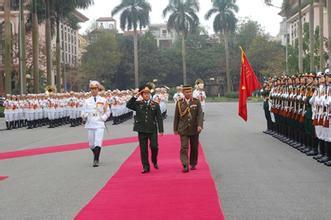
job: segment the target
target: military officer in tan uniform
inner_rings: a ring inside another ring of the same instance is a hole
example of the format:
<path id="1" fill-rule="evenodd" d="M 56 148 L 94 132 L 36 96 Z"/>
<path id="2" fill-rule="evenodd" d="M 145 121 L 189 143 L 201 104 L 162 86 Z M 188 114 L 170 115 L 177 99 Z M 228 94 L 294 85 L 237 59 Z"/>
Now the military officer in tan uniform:
<path id="1" fill-rule="evenodd" d="M 183 167 L 183 172 L 189 172 L 188 162 L 190 164 L 191 170 L 195 170 L 198 160 L 198 155 L 199 135 L 203 128 L 203 114 L 201 105 L 200 101 L 192 96 L 192 86 L 184 86 L 183 89 L 184 98 L 180 99 L 176 104 L 176 107 L 174 119 L 174 133 L 180 135 L 181 145 L 180 153 L 180 157 Z M 190 156 L 188 156 L 189 144 L 190 146 Z"/>

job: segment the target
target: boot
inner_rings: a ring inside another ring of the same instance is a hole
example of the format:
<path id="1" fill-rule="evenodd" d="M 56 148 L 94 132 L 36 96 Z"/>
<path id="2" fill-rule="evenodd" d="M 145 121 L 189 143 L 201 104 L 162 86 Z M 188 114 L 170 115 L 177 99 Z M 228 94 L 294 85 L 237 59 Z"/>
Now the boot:
<path id="1" fill-rule="evenodd" d="M 331 160 L 331 143 L 329 142 L 325 142 L 325 156 L 318 160 L 318 162 L 323 163 L 325 163 Z"/>
<path id="2" fill-rule="evenodd" d="M 96 147 L 92 149 L 91 149 L 93 153 L 94 156 L 93 161 L 93 167 L 98 167 L 99 165 L 99 160 L 100 152 L 101 148 L 100 147 Z"/>
<path id="3" fill-rule="evenodd" d="M 331 142 L 327 142 L 327 150 L 326 148 L 327 152 L 327 157 L 328 155 L 327 161 L 326 161 L 323 163 L 327 166 L 331 166 Z"/>
<path id="4" fill-rule="evenodd" d="M 317 155 L 314 157 L 312 157 L 316 160 L 317 160 L 323 157 L 325 153 L 324 146 L 324 141 L 320 140 L 319 139 L 319 143 L 318 148 L 319 146 L 318 151 L 318 155 Z"/>
<path id="5" fill-rule="evenodd" d="M 10 123 L 10 128 L 13 129 L 14 129 L 14 123 L 15 122 L 11 121 L 10 121 L 9 125 Z"/>
<path id="6" fill-rule="evenodd" d="M 302 152 L 306 154 L 312 150 L 312 143 L 311 136 L 307 135 L 306 138 L 306 144 L 307 142 L 306 146 L 307 146 Z"/>
<path id="7" fill-rule="evenodd" d="M 318 153 L 318 140 L 315 136 L 313 139 L 312 137 L 312 147 L 311 152 L 310 150 L 307 154 L 307 156 L 316 156 Z"/>
<path id="8" fill-rule="evenodd" d="M 28 128 L 26 129 L 32 129 L 32 121 L 27 121 Z"/>
<path id="9" fill-rule="evenodd" d="M 74 127 L 74 119 L 70 119 L 70 127 Z"/>
<path id="10" fill-rule="evenodd" d="M 99 166 L 99 160 L 101 151 L 101 147 L 97 146 L 96 148 L 95 146 L 96 152 L 96 159 L 95 157 L 97 165 Z"/>
<path id="11" fill-rule="evenodd" d="M 6 121 L 6 126 L 7 130 L 11 130 L 10 122 Z"/>

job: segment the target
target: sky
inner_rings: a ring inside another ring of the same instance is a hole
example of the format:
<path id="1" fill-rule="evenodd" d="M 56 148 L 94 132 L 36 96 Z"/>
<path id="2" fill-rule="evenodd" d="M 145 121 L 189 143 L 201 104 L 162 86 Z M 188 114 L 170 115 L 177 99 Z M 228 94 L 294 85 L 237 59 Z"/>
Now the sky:
<path id="1" fill-rule="evenodd" d="M 237 4 L 239 7 L 239 11 L 237 15 L 238 18 L 241 19 L 249 18 L 256 21 L 261 24 L 263 29 L 268 33 L 273 36 L 275 36 L 279 33 L 280 23 L 282 19 L 278 14 L 281 9 L 274 7 L 269 7 L 264 4 L 264 0 L 237 0 Z M 102 17 L 107 17 L 111 16 L 111 12 L 113 8 L 119 4 L 122 0 L 94 0 L 94 4 L 85 10 L 78 10 L 81 12 L 91 20 L 84 23 L 80 24 L 81 28 L 80 33 L 84 34 L 87 30 L 97 18 Z M 162 14 L 163 9 L 167 6 L 169 0 L 149 0 L 152 7 L 152 11 L 150 14 L 150 19 L 151 23 L 166 23 L 166 18 L 163 17 Z M 212 24 L 212 19 L 209 20 L 211 21 L 207 21 L 203 18 L 206 13 L 212 6 L 211 0 L 199 0 L 200 4 L 200 12 L 199 10 L 200 23 L 206 28 L 209 33 L 213 33 Z M 282 0 L 273 0 L 273 4 L 276 6 L 281 6 Z M 113 17 L 119 22 L 119 14 Z"/>

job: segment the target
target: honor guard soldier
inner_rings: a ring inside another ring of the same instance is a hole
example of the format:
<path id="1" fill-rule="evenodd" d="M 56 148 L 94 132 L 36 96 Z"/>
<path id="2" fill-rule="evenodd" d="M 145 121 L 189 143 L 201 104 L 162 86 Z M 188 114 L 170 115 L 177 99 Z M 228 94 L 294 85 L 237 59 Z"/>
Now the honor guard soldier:
<path id="1" fill-rule="evenodd" d="M 272 117 L 273 112 L 270 112 L 271 108 L 271 105 L 269 97 L 270 93 L 270 89 L 269 82 L 265 82 L 263 85 L 263 89 L 260 91 L 264 101 L 263 102 L 263 107 L 265 115 L 265 116 L 267 123 L 267 130 L 263 132 L 267 134 L 271 134 L 272 132 L 272 122 L 273 124 Z"/>
<path id="2" fill-rule="evenodd" d="M 5 118 L 7 130 L 11 130 L 14 126 L 14 120 L 13 107 L 13 103 L 12 98 L 10 94 L 7 94 L 6 96 L 6 100 L 4 102 L 4 106 L 5 110 L 4 111 Z"/>
<path id="3" fill-rule="evenodd" d="M 199 135 L 203 128 L 203 114 L 201 104 L 199 99 L 193 98 L 192 93 L 192 86 L 184 86 L 183 89 L 184 98 L 180 100 L 176 103 L 176 107 L 174 119 L 174 133 L 180 135 L 181 146 L 180 153 L 180 157 L 183 167 L 183 172 L 189 172 L 188 162 L 191 166 L 191 169 L 195 171 L 198 160 L 198 155 Z M 189 146 L 190 144 L 190 157 L 188 157 Z"/>
<path id="4" fill-rule="evenodd" d="M 182 92 L 182 86 L 177 86 L 176 88 L 176 92 L 173 97 L 173 99 L 175 103 L 179 100 L 183 98 L 184 98 L 184 96 Z"/>
<path id="5" fill-rule="evenodd" d="M 85 128 L 88 129 L 88 136 L 89 146 L 94 154 L 93 161 L 93 167 L 99 167 L 99 160 L 104 132 L 105 127 L 105 123 L 110 115 L 109 107 L 106 99 L 102 97 L 98 94 L 101 87 L 99 82 L 95 81 L 91 81 L 89 86 L 91 91 L 91 98 L 86 99 L 82 110 L 82 116 L 86 121 Z"/>
<path id="6" fill-rule="evenodd" d="M 141 156 L 141 160 L 143 168 L 142 174 L 150 172 L 150 167 L 148 155 L 148 142 L 150 142 L 150 146 L 152 155 L 152 162 L 155 169 L 159 169 L 157 160 L 158 152 L 158 130 L 162 137 L 164 131 L 163 126 L 163 120 L 162 118 L 159 104 L 151 100 L 152 88 L 148 86 L 144 86 L 139 89 L 139 93 L 132 97 L 128 102 L 126 106 L 130 109 L 136 112 L 134 119 L 134 131 L 138 132 L 139 141 Z M 142 100 L 137 102 L 138 96 L 142 96 Z"/>
<path id="7" fill-rule="evenodd" d="M 199 101 L 200 101 L 203 113 L 205 113 L 205 106 L 206 98 L 206 94 L 204 90 L 204 81 L 200 79 L 197 79 L 195 83 L 196 85 L 195 84 L 195 89 L 193 93 L 193 98 L 199 99 Z"/>

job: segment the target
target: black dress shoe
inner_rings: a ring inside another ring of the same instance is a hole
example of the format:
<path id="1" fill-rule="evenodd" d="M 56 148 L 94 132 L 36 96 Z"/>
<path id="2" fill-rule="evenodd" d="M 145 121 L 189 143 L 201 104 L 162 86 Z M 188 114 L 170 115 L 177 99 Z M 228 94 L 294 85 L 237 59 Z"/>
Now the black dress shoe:
<path id="1" fill-rule="evenodd" d="M 194 166 L 191 166 L 191 170 L 196 170 L 196 165 L 192 165 Z"/>
<path id="2" fill-rule="evenodd" d="M 142 174 L 145 174 L 150 172 L 150 169 L 143 169 Z"/>
<path id="3" fill-rule="evenodd" d="M 159 169 L 159 165 L 156 163 L 155 162 L 154 167 L 155 169 Z"/>
<path id="4" fill-rule="evenodd" d="M 331 159 L 327 156 L 322 157 L 321 159 L 317 160 L 318 162 L 323 163 L 327 162 Z"/>
<path id="5" fill-rule="evenodd" d="M 93 167 L 98 167 L 99 166 L 99 162 L 96 160 L 94 160 L 93 165 Z"/>
<path id="6" fill-rule="evenodd" d="M 185 173 L 189 172 L 189 169 L 187 165 L 183 165 L 183 172 Z"/>
<path id="7" fill-rule="evenodd" d="M 323 163 L 327 166 L 331 166 L 331 160 L 330 161 Z"/>
<path id="8" fill-rule="evenodd" d="M 319 154 L 315 156 L 314 155 L 313 159 L 317 160 L 323 157 L 325 155 Z"/>
<path id="9" fill-rule="evenodd" d="M 306 153 L 307 156 L 316 156 L 318 154 L 317 151 L 318 150 L 314 150 L 314 149 Z"/>

